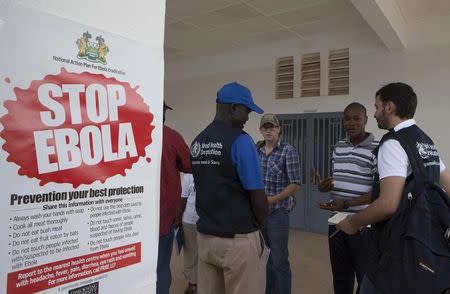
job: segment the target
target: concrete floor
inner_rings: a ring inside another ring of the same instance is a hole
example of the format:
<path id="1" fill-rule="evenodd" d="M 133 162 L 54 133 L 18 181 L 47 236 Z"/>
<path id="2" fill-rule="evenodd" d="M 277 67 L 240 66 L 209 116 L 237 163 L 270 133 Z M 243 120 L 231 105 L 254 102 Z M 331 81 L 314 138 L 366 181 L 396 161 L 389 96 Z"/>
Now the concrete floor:
<path id="1" fill-rule="evenodd" d="M 333 293 L 332 286 L 332 278 L 329 260 L 328 245 L 327 236 L 310 233 L 297 230 L 291 230 L 290 235 L 289 244 L 290 260 L 293 278 L 292 294 L 324 294 Z M 174 254 L 172 258 L 171 268 L 172 270 L 172 285 L 170 291 L 171 294 L 183 294 L 187 283 L 184 278 L 183 271 L 183 258 Z"/>

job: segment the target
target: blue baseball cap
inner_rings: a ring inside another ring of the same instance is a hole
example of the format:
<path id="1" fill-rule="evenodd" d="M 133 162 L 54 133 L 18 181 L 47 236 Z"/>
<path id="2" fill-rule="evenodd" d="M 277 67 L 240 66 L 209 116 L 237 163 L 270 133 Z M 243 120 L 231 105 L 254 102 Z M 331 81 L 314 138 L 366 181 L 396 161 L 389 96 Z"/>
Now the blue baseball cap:
<path id="1" fill-rule="evenodd" d="M 251 110 L 259 114 L 264 113 L 264 110 L 257 106 L 254 102 L 250 90 L 246 87 L 236 82 L 232 82 L 224 85 L 217 93 L 217 98 L 215 102 L 225 104 L 241 104 L 247 106 Z"/>

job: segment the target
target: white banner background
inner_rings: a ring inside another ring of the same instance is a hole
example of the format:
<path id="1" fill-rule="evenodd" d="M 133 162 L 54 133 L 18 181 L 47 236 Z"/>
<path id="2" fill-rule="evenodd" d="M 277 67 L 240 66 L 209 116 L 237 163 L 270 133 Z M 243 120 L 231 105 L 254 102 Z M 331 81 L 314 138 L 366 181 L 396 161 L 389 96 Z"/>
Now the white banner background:
<path id="1" fill-rule="evenodd" d="M 47 75 L 57 75 L 62 67 L 73 73 L 89 72 L 115 78 L 119 81 L 129 83 L 132 88 L 139 86 L 137 93 L 142 96 L 154 117 L 152 123 L 155 127 L 152 133 L 152 142 L 146 149 L 146 155 L 126 171 L 126 175 L 116 175 L 107 179 L 103 184 L 99 181 L 74 188 L 72 184 L 58 184 L 50 182 L 40 187 L 38 179 L 18 175 L 18 164 L 7 161 L 8 152 L 0 148 L 0 176 L 2 183 L 0 210 L 0 232 L 1 236 L 0 255 L 0 288 L 0 293 L 6 293 L 7 273 L 101 251 L 90 245 L 90 211 L 67 217 L 68 221 L 63 226 L 64 231 L 78 231 L 79 248 L 36 258 L 38 264 L 23 266 L 13 270 L 13 250 L 18 250 L 16 257 L 22 255 L 21 250 L 28 246 L 23 244 L 12 246 L 27 239 L 27 237 L 14 238 L 14 233 L 21 234 L 28 229 L 14 229 L 20 223 L 14 221 L 14 216 L 29 216 L 56 210 L 43 211 L 43 203 L 20 205 L 10 205 L 11 194 L 26 195 L 59 191 L 72 191 L 137 186 L 143 186 L 144 193 L 121 197 L 124 203 L 132 201 L 142 203 L 139 207 L 132 208 L 131 216 L 141 215 L 133 221 L 132 230 L 135 236 L 108 242 L 109 249 L 140 242 L 142 246 L 141 262 L 105 273 L 48 289 L 48 293 L 66 293 L 70 289 L 79 287 L 90 282 L 99 282 L 100 293 L 116 293 L 133 292 L 138 289 L 150 289 L 150 293 L 154 292 L 156 277 L 156 269 L 159 223 L 159 171 L 160 165 L 163 83 L 163 49 L 164 1 L 151 0 L 146 6 L 146 17 L 155 20 L 150 33 L 146 32 L 145 42 L 138 42 L 82 24 L 18 5 L 10 5 L 8 14 L 0 32 L 0 118 L 9 112 L 4 106 L 4 101 L 17 99 L 13 87 L 27 89 L 32 81 L 42 79 Z M 81 61 L 77 57 L 78 49 L 75 42 L 87 31 L 92 34 L 92 38 L 102 35 L 109 48 L 106 67 L 120 70 L 126 74 L 115 74 L 78 65 L 55 61 L 53 56 Z M 132 20 L 125 17 L 121 19 L 111 19 L 111 22 L 125 22 L 125 27 L 132 22 L 138 26 L 139 19 Z M 46 9 L 63 15 L 71 13 L 58 6 Z M 86 11 L 97 8 L 98 4 L 89 7 L 90 1 L 76 2 L 80 7 L 84 2 Z M 104 11 L 97 10 L 95 14 L 108 14 L 108 5 Z M 0 146 L 4 146 L 5 140 L 0 137 Z M 69 201 L 46 203 L 52 205 Z M 70 19 L 77 19 L 76 15 L 71 14 Z M 36 0 L 33 5 L 41 5 Z M 0 125 L 0 132 L 5 126 Z M 150 5 L 155 9 L 148 9 Z"/>

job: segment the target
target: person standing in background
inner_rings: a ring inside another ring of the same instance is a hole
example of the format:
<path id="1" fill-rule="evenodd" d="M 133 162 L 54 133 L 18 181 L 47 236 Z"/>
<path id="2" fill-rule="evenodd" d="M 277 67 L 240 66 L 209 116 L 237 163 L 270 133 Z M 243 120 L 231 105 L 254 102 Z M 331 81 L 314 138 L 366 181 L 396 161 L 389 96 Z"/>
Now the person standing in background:
<path id="1" fill-rule="evenodd" d="M 157 273 L 157 294 L 168 294 L 172 279 L 170 270 L 170 266 L 173 244 L 174 227 L 180 225 L 175 223 L 181 203 L 181 193 L 180 172 L 191 173 L 191 165 L 189 148 L 180 134 L 170 127 L 163 125 L 162 157 L 161 162 L 160 189 L 160 228 L 158 250 Z M 173 109 L 164 103 L 163 118 L 164 124 L 167 109 Z"/>
<path id="2" fill-rule="evenodd" d="M 364 209 L 370 201 L 370 197 L 376 168 L 376 159 L 372 151 L 378 146 L 378 142 L 371 133 L 366 132 L 367 117 L 366 109 L 362 104 L 354 102 L 348 105 L 344 110 L 343 124 L 346 132 L 346 137 L 335 145 L 332 156 L 332 178 L 323 179 L 316 172 L 316 181 L 321 192 L 331 192 L 331 198 L 329 202 L 320 204 L 321 209 L 336 211 L 346 210 L 357 211 Z M 336 225 L 329 225 L 329 249 L 333 278 L 334 294 L 352 294 L 354 289 L 355 274 L 358 285 L 356 293 L 359 293 L 360 286 L 364 275 L 363 271 L 365 254 L 361 235 L 349 236 L 341 232 L 336 233 Z"/>
<path id="3" fill-rule="evenodd" d="M 197 231 L 196 224 L 199 218 L 195 208 L 196 198 L 196 191 L 192 174 L 184 174 L 182 181 L 182 191 L 181 196 L 182 200 L 182 204 L 180 212 L 182 220 L 182 227 L 184 239 L 183 247 L 184 267 L 184 275 L 188 281 L 188 285 L 184 293 L 185 294 L 197 294 L 197 281 L 198 261 L 197 238 Z"/>
<path id="4" fill-rule="evenodd" d="M 283 141 L 280 137 L 280 124 L 278 118 L 273 114 L 266 114 L 262 116 L 260 123 L 260 131 L 264 139 L 262 143 L 258 145 L 258 152 L 261 163 L 263 180 L 265 187 L 265 191 L 269 205 L 269 214 L 267 220 L 266 225 L 263 229 L 263 234 L 267 243 L 271 250 L 267 266 L 266 294 L 276 294 L 280 293 L 287 294 L 291 294 L 292 276 L 289 260 L 288 242 L 289 234 L 289 213 L 293 207 L 295 194 L 300 188 L 300 169 L 299 156 L 297 150 L 292 146 Z"/>

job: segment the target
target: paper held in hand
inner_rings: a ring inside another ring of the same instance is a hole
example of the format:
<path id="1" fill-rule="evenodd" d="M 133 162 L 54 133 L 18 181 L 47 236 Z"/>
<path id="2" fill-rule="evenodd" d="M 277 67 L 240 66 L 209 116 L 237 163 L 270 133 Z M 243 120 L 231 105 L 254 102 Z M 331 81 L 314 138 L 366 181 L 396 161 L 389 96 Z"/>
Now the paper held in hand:
<path id="1" fill-rule="evenodd" d="M 353 212 L 337 212 L 337 213 L 328 219 L 328 224 L 331 225 L 335 225 L 337 224 L 344 219 L 349 215 L 354 214 Z"/>
<path id="2" fill-rule="evenodd" d="M 180 255 L 182 249 L 184 244 L 184 236 L 182 227 L 181 226 L 179 227 L 174 229 L 174 237 L 176 249 L 177 255 Z"/>

